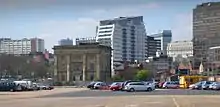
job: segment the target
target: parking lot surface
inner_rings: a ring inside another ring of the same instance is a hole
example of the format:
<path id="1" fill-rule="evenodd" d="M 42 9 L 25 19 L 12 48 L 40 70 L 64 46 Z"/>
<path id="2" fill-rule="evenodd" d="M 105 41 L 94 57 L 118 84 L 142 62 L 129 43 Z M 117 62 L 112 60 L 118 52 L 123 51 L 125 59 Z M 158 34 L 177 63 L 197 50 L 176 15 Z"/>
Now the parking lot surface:
<path id="1" fill-rule="evenodd" d="M 167 90 L 162 89 L 156 90 L 152 92 L 119 92 L 103 91 L 97 90 L 77 89 L 73 89 L 69 88 L 67 89 L 64 88 L 60 89 L 56 89 L 52 91 L 41 91 L 36 93 L 32 92 L 28 93 L 29 96 L 25 95 L 25 92 L 19 93 L 20 97 L 16 97 L 14 100 L 12 96 L 10 100 L 0 100 L 0 105 L 3 107 L 14 107 L 18 106 L 27 107 L 220 107 L 220 91 L 195 90 L 184 90 L 176 89 L 178 90 L 166 89 Z M 0 94 L 0 98 L 4 97 L 19 95 L 17 94 Z M 27 97 L 22 98 L 22 94 Z"/>

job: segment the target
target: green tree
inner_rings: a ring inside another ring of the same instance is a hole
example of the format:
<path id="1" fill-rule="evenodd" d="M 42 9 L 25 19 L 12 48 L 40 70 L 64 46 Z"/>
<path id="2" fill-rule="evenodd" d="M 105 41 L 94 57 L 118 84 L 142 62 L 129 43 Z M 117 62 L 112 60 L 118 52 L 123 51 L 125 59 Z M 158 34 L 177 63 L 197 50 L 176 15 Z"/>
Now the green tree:
<path id="1" fill-rule="evenodd" d="M 135 79 L 138 80 L 143 81 L 147 79 L 149 75 L 149 71 L 147 70 L 140 70 L 140 72 L 139 70 L 135 76 Z"/>

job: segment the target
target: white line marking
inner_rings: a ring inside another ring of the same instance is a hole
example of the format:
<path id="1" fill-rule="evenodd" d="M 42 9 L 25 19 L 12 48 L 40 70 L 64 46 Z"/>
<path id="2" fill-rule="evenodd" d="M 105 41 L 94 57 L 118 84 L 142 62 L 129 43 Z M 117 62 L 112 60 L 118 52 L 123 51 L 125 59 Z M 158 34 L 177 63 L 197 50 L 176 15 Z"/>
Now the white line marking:
<path id="1" fill-rule="evenodd" d="M 131 105 L 127 105 L 124 107 L 138 107 L 138 105 L 132 104 Z"/>
<path id="2" fill-rule="evenodd" d="M 176 107 L 180 107 L 175 98 L 173 96 L 172 99 Z"/>

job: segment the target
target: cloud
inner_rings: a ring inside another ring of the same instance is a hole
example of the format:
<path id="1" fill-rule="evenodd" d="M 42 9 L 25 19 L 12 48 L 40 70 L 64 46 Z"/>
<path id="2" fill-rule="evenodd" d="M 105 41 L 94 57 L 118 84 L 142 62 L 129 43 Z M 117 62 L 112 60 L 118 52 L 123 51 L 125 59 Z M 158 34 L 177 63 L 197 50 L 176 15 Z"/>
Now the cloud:
<path id="1" fill-rule="evenodd" d="M 143 14 L 143 9 L 155 8 L 159 8 L 160 7 L 158 4 L 154 3 L 151 3 L 147 4 L 141 4 L 140 6 L 130 7 L 121 7 L 110 9 L 93 9 L 89 11 L 83 12 L 82 17 L 76 18 L 78 19 L 64 20 L 51 20 L 45 21 L 40 24 L 40 33 L 38 34 L 41 38 L 45 39 L 45 44 L 46 48 L 51 50 L 51 46 L 52 48 L 54 44 L 56 45 L 60 39 L 63 39 L 68 37 L 73 39 L 74 40 L 78 37 L 94 37 L 95 35 L 96 27 L 98 24 L 99 20 L 106 19 L 112 19 L 116 17 L 123 16 L 134 16 Z"/>
<path id="2" fill-rule="evenodd" d="M 51 48 L 55 45 L 57 45 L 59 40 L 61 39 L 70 38 L 74 40 L 75 40 L 76 37 L 91 37 L 95 36 L 95 33 L 96 25 L 98 25 L 97 21 L 91 18 L 79 18 L 75 20 L 54 20 L 43 22 L 39 25 L 41 25 L 40 33 L 41 32 L 38 37 L 43 38 L 45 41 L 45 45 L 47 49 L 51 50 Z"/>
<path id="3" fill-rule="evenodd" d="M 174 17 L 174 21 L 173 21 L 171 29 L 173 33 L 173 40 L 177 41 L 178 40 L 191 40 L 192 38 L 192 25 L 193 27 L 192 22 L 193 22 L 192 19 L 192 13 L 182 13 L 184 14 L 179 14 Z"/>

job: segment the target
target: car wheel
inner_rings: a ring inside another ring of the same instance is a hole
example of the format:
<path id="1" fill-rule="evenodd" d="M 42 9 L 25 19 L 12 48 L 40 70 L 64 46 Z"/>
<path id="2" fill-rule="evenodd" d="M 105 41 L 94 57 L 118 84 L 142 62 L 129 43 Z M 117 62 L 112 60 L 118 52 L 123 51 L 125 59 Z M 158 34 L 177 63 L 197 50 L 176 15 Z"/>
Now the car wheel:
<path id="1" fill-rule="evenodd" d="M 130 88 L 129 90 L 130 92 L 134 92 L 136 90 L 134 88 Z"/>
<path id="2" fill-rule="evenodd" d="M 14 89 L 10 89 L 10 92 L 14 92 Z"/>
<path id="3" fill-rule="evenodd" d="M 152 88 L 147 88 L 147 91 L 152 91 Z"/>

